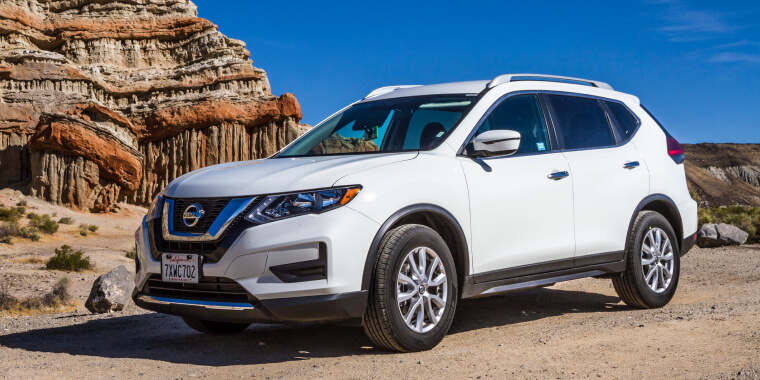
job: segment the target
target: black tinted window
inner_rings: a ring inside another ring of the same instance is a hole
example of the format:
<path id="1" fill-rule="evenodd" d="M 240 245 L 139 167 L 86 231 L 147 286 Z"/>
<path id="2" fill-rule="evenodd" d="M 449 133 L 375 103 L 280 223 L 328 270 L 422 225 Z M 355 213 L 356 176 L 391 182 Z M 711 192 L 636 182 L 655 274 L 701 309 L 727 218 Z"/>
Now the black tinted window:
<path id="1" fill-rule="evenodd" d="M 530 153 L 537 153 L 550 150 L 546 124 L 536 95 L 519 95 L 507 98 L 503 101 L 491 112 L 483 123 L 479 128 L 475 136 L 489 130 L 513 130 L 519 132 L 521 135 L 520 147 L 515 154 Z"/>
<path id="2" fill-rule="evenodd" d="M 548 95 L 555 112 L 560 133 L 564 141 L 565 149 L 575 149 L 597 147 L 614 145 L 615 141 L 604 110 L 596 99 L 561 95 Z"/>
<path id="3" fill-rule="evenodd" d="M 622 141 L 627 140 L 631 136 L 638 126 L 638 122 L 636 119 L 624 105 L 616 102 L 606 101 L 607 106 L 616 120 L 619 128 L 618 132 Z"/>

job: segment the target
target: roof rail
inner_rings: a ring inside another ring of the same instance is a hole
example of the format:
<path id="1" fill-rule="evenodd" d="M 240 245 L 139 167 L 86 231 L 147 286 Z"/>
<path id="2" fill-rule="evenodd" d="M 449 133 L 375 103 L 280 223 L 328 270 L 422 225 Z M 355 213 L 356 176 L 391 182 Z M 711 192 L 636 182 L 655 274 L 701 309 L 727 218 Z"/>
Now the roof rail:
<path id="1" fill-rule="evenodd" d="M 399 85 L 395 86 L 389 86 L 378 88 L 373 91 L 367 95 L 361 100 L 364 100 L 370 98 L 379 96 L 400 89 L 411 88 L 415 87 L 419 87 L 422 85 Z"/>
<path id="2" fill-rule="evenodd" d="M 518 80 L 517 78 L 539 78 L 548 80 L 567 81 L 571 81 L 581 83 L 585 83 L 595 87 L 610 90 L 614 89 L 608 84 L 604 82 L 579 78 L 568 77 L 552 75 L 538 74 L 506 74 L 497 76 L 488 83 L 487 88 L 492 88 L 498 85 Z"/>

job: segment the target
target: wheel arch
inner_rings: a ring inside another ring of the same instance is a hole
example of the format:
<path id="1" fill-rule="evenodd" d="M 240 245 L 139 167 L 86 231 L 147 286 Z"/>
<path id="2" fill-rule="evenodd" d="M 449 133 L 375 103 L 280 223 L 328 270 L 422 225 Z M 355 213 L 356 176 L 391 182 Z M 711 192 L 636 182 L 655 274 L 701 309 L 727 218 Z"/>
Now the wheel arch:
<path id="1" fill-rule="evenodd" d="M 680 252 L 681 246 L 681 242 L 683 238 L 683 228 L 681 215 L 674 201 L 669 197 L 663 194 L 652 194 L 643 199 L 636 208 L 631 218 L 628 231 L 631 231 L 636 218 L 641 211 L 654 211 L 662 215 L 666 218 L 671 225 L 677 235 L 675 243 L 678 246 L 676 252 Z"/>
<path id="2" fill-rule="evenodd" d="M 444 239 L 454 258 L 457 271 L 459 290 L 464 284 L 464 279 L 468 276 L 470 262 L 469 251 L 463 229 L 455 217 L 448 211 L 438 206 L 430 204 L 418 204 L 405 207 L 395 213 L 384 222 L 376 234 L 372 242 L 366 259 L 361 288 L 368 291 L 377 259 L 377 254 L 383 236 L 389 231 L 398 226 L 405 224 L 417 224 L 424 225 L 433 229 Z"/>

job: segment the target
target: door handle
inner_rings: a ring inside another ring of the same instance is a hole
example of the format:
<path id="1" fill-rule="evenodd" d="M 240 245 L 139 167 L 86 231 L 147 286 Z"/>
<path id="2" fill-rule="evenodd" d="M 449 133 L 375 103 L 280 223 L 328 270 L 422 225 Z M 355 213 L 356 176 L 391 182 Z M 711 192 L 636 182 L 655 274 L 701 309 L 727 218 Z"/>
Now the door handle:
<path id="1" fill-rule="evenodd" d="M 628 169 L 632 169 L 636 168 L 640 166 L 640 163 L 637 161 L 634 161 L 626 163 L 623 166 L 623 168 Z"/>
<path id="2" fill-rule="evenodd" d="M 554 172 L 548 175 L 547 178 L 550 179 L 555 180 L 559 180 L 567 177 L 570 175 L 569 172 L 565 171 L 560 171 L 558 172 Z"/>

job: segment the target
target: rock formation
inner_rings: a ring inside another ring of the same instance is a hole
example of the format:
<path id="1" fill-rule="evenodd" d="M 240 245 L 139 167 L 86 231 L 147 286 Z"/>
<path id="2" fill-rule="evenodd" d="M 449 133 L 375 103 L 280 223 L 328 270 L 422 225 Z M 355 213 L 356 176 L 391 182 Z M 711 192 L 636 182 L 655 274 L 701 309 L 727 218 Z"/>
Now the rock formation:
<path id="1" fill-rule="evenodd" d="M 191 170 L 218 163 L 267 157 L 293 140 L 300 132 L 301 108 L 292 93 L 273 97 L 265 71 L 254 67 L 243 42 L 223 36 L 210 21 L 198 18 L 195 5 L 186 0 L 0 0 L 0 186 L 13 186 L 54 203 L 92 211 L 104 211 L 117 200 L 146 205 L 171 180 Z"/>
<path id="2" fill-rule="evenodd" d="M 760 206 L 760 144 L 704 144 L 684 145 L 686 157 L 685 165 L 687 181 L 690 191 L 695 192 L 706 205 L 717 206 L 734 204 L 754 206 Z"/>

